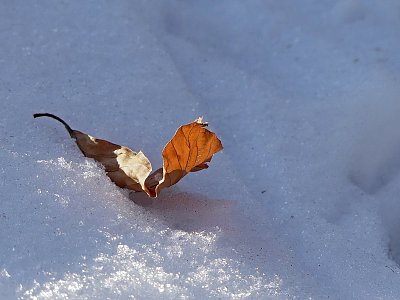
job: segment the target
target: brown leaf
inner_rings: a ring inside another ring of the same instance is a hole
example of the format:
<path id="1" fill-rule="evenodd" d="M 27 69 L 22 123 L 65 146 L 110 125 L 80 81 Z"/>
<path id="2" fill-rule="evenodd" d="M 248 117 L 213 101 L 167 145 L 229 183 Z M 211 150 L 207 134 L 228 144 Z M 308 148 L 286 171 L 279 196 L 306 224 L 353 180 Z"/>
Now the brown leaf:
<path id="1" fill-rule="evenodd" d="M 111 143 L 105 140 L 95 138 L 91 136 L 76 130 L 72 130 L 70 126 L 64 121 L 55 115 L 45 113 L 43 114 L 34 114 L 34 118 L 45 116 L 53 118 L 63 123 L 72 138 L 74 138 L 79 148 L 86 157 L 92 158 L 99 162 L 103 165 L 108 176 L 116 185 L 122 188 L 126 188 L 137 191 L 148 191 L 144 183 L 146 179 L 152 170 L 151 163 L 142 152 L 135 152 L 126 147 Z"/>
<path id="2" fill-rule="evenodd" d="M 171 140 L 165 147 L 162 153 L 164 161 L 163 164 L 163 176 L 154 190 L 156 196 L 158 195 L 161 189 L 175 184 L 184 177 L 187 173 L 198 171 L 209 167 L 206 163 L 211 161 L 213 155 L 223 149 L 222 143 L 217 137 L 216 135 L 205 128 L 208 124 L 203 122 L 202 118 L 199 118 L 191 123 L 180 127 Z M 160 173 L 159 169 L 154 173 Z M 152 192 L 152 188 L 148 189 Z"/>
<path id="3" fill-rule="evenodd" d="M 69 133 L 71 137 L 75 139 L 79 148 L 85 156 L 92 158 L 99 162 L 103 165 L 108 176 L 118 187 L 127 188 L 136 191 L 144 191 L 151 197 L 156 197 L 163 188 L 168 187 L 175 184 L 187 174 L 208 168 L 207 162 L 211 161 L 213 155 L 223 148 L 221 142 L 216 135 L 205 128 L 208 124 L 202 122 L 202 118 L 179 128 L 172 139 L 165 147 L 162 153 L 163 159 L 163 168 L 158 169 L 150 175 L 152 168 L 151 163 L 141 151 L 137 153 L 126 147 L 111 143 L 105 140 L 95 138 L 79 131 L 71 129 L 69 125 L 60 118 L 52 114 L 44 113 L 39 114 L 34 114 L 34 118 L 46 116 L 57 120 L 63 124 Z"/>

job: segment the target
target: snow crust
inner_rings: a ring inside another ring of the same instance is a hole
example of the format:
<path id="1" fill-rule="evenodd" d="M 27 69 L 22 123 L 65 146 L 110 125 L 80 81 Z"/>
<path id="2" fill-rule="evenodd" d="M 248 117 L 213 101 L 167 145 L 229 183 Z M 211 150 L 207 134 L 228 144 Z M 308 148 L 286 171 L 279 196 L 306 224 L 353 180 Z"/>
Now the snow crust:
<path id="1" fill-rule="evenodd" d="M 0 299 L 178 299 L 208 298 L 255 299 L 331 298 L 336 299 L 398 299 L 400 295 L 400 130 L 400 39 L 400 2 L 390 0 L 378 2 L 353 0 L 325 1 L 204 0 L 200 1 L 43 1 L 0 1 L 0 275 Z M 178 127 L 203 115 L 226 148 L 214 157 L 209 169 L 185 177 L 177 186 L 165 191 L 155 200 L 117 188 L 93 160 L 84 158 L 61 125 L 50 119 L 32 119 L 32 113 L 51 112 L 63 118 L 74 128 L 145 153 L 155 168 L 161 165 L 161 150 Z"/>

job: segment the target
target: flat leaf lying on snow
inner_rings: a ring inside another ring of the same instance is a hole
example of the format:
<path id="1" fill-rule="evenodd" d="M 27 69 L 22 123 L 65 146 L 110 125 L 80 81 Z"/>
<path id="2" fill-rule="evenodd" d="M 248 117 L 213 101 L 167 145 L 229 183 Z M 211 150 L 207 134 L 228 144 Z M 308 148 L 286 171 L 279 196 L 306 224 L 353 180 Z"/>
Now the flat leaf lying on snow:
<path id="1" fill-rule="evenodd" d="M 108 177 L 118 186 L 122 188 L 127 188 L 138 192 L 143 191 L 147 193 L 150 197 L 156 197 L 162 189 L 174 185 L 188 173 L 199 171 L 208 167 L 207 162 L 211 161 L 213 155 L 223 149 L 221 142 L 216 135 L 205 128 L 208 124 L 203 122 L 201 117 L 191 123 L 181 126 L 170 141 L 165 147 L 162 153 L 163 159 L 163 167 L 150 174 L 152 170 L 151 163 L 141 151 L 135 152 L 128 148 L 100 139 L 95 138 L 79 131 L 73 129 L 64 121 L 60 118 L 52 114 L 44 113 L 34 114 L 34 118 L 46 116 L 57 120 L 63 124 L 69 133 L 71 137 L 75 139 L 79 148 L 86 157 L 90 157 L 101 163 L 104 167 Z"/>

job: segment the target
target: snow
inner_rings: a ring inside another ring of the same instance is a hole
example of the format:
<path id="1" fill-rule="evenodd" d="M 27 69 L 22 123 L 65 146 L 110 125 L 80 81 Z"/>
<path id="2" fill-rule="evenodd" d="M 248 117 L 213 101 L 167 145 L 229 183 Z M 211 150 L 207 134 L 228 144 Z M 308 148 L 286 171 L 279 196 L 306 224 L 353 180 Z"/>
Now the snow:
<path id="1" fill-rule="evenodd" d="M 399 97 L 400 65 L 400 2 L 392 0 L 286 1 L 240 0 L 202 1 L 35 1 L 27 3 L 20 1 L 0 1 L 0 188 L 0 299 L 116 299 L 271 298 L 396 299 L 400 298 L 400 171 Z M 47 119 L 33 119 L 32 113 L 49 112 L 61 116 L 74 128 L 145 153 L 155 168 L 161 165 L 161 150 L 178 127 L 203 115 L 226 148 L 214 157 L 209 169 L 188 176 L 154 200 L 116 187 L 93 160 L 83 157 L 60 123 Z"/>

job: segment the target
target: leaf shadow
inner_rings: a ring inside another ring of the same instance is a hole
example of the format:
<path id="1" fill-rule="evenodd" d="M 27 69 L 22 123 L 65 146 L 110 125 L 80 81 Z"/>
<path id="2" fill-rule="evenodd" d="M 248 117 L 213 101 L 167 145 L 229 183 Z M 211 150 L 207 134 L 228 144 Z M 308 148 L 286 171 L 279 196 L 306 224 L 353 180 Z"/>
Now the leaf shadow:
<path id="1" fill-rule="evenodd" d="M 145 209 L 167 224 L 169 228 L 188 232 L 209 230 L 217 227 L 226 230 L 233 226 L 233 222 L 232 211 L 236 204 L 234 201 L 219 199 L 210 199 L 200 194 L 180 191 L 179 188 L 174 188 L 164 192 L 156 198 L 150 198 L 144 193 L 130 193 L 129 198 L 138 205 L 142 206 Z"/>

